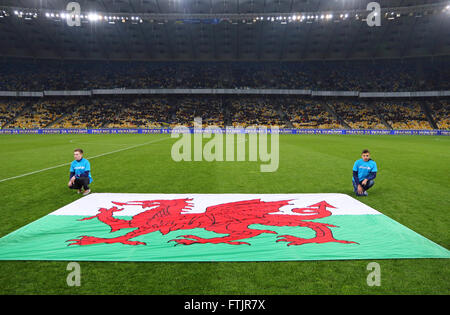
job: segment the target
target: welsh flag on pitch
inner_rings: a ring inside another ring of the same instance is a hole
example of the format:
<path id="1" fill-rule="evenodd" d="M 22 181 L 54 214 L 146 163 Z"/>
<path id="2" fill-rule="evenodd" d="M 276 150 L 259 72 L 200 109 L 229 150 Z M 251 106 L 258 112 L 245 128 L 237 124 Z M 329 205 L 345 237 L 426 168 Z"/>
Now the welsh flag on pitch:
<path id="1" fill-rule="evenodd" d="M 82 261 L 266 261 L 411 258 L 450 258 L 449 251 L 353 198 L 343 194 L 118 194 L 103 193 L 88 195 L 0 239 L 0 260 L 59 260 Z"/>

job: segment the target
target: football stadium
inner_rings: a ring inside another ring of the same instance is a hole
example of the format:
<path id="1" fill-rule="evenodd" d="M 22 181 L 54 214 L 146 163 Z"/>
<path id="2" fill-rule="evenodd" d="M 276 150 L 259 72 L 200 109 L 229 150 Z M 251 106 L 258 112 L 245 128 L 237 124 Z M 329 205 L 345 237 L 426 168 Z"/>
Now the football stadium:
<path id="1" fill-rule="evenodd" d="M 1 295 L 108 294 L 180 295 L 174 310 L 238 311 L 275 309 L 269 297 L 285 295 L 344 295 L 405 294 L 449 295 L 450 291 L 450 233 L 450 2 L 437 0 L 83 0 L 0 0 L 0 291 Z M 212 295 L 241 297 L 237 300 L 223 300 L 221 305 L 194 299 Z M 265 300 L 246 300 L 246 296 L 265 296 Z"/>

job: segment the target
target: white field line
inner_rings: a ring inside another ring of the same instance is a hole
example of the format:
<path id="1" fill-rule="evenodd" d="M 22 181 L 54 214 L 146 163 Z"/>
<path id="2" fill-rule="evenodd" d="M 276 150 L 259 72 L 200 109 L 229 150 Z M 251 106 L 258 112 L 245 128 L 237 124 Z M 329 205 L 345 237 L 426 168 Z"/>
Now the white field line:
<path id="1" fill-rule="evenodd" d="M 168 138 L 159 139 L 147 142 L 116 150 L 89 157 L 89 160 L 100 157 L 127 150 L 153 143 L 165 140 L 170 139 L 170 137 L 166 137 Z M 57 168 L 64 166 L 67 166 L 71 164 L 71 162 L 67 163 L 66 163 L 50 167 L 19 175 L 3 179 L 0 179 L 0 183 L 3 182 L 31 175 L 49 170 Z"/>
<path id="2" fill-rule="evenodd" d="M 142 146 L 153 143 L 165 140 L 170 139 L 170 137 L 166 137 L 168 138 L 159 139 L 136 145 L 116 150 L 97 155 L 90 157 L 89 156 L 89 160 L 99 157 L 100 157 L 127 150 Z M 0 183 L 3 182 L 23 177 L 31 175 L 49 170 L 61 167 L 70 165 L 72 163 L 70 162 L 58 165 L 27 173 L 15 176 L 3 179 L 0 179 Z M 247 142 L 247 138 L 246 136 L 245 141 L 237 141 L 236 144 L 238 143 Z"/>

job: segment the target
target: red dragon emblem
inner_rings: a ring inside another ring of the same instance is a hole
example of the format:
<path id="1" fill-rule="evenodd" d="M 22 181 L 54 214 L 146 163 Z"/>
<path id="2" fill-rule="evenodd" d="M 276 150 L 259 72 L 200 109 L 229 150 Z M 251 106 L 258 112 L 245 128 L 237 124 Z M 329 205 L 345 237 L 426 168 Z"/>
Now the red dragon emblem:
<path id="1" fill-rule="evenodd" d="M 290 211 L 301 215 L 284 214 L 278 210 L 282 207 L 288 205 L 291 200 L 271 201 L 265 202 L 257 199 L 226 203 L 207 207 L 204 213 L 188 213 L 192 206 L 191 199 L 175 199 L 173 200 L 155 200 L 120 202 L 113 202 L 114 206 L 110 208 L 100 208 L 99 213 L 94 216 L 81 219 L 80 221 L 89 220 L 96 218 L 110 227 L 112 232 L 127 228 L 135 228 L 134 230 L 121 236 L 110 238 L 103 238 L 92 236 L 81 236 L 77 239 L 72 239 L 67 241 L 74 242 L 67 245 L 81 245 L 121 243 L 128 245 L 146 245 L 146 243 L 138 241 L 132 241 L 133 238 L 153 232 L 158 231 L 165 235 L 173 231 L 199 228 L 226 235 L 221 237 L 203 238 L 193 235 L 183 235 L 169 241 L 181 245 L 203 244 L 210 243 L 214 244 L 223 243 L 232 245 L 251 244 L 240 240 L 249 239 L 264 233 L 278 234 L 275 231 L 249 228 L 250 225 L 257 224 L 269 226 L 294 226 L 311 228 L 315 233 L 315 238 L 306 239 L 290 235 L 278 235 L 276 242 L 286 242 L 290 245 L 301 245 L 311 243 L 322 243 L 335 242 L 348 244 L 357 242 L 335 239 L 329 227 L 337 227 L 326 223 L 308 221 L 327 217 L 333 214 L 326 208 L 336 208 L 324 201 L 311 205 L 305 208 L 295 208 Z M 113 214 L 124 209 L 115 206 L 132 206 L 140 206 L 146 210 L 133 216 L 130 220 L 115 218 Z"/>

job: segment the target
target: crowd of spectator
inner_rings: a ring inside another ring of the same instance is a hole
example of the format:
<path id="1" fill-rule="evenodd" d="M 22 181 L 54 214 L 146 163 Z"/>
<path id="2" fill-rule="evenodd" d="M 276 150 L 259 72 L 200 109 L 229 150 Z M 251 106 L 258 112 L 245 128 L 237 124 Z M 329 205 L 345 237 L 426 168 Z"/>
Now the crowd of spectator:
<path id="1" fill-rule="evenodd" d="M 348 99 L 344 101 L 336 99 L 327 102 L 332 109 L 353 129 L 386 129 L 389 127 L 383 123 L 380 118 L 377 114 L 376 109 L 367 102 L 360 102 L 356 100 L 350 100 Z"/>
<path id="2" fill-rule="evenodd" d="M 23 102 L 22 110 L 21 114 L 10 123 L 8 127 L 11 128 L 44 128 L 56 121 L 64 115 L 70 112 L 70 110 L 77 103 L 77 99 L 67 99 L 57 98 L 55 99 L 50 99 L 40 100 L 33 102 L 31 101 Z M 18 112 L 13 116 L 17 116 Z"/>
<path id="3" fill-rule="evenodd" d="M 123 106 L 121 110 L 117 112 L 115 116 L 109 117 L 107 122 L 105 122 L 105 127 L 112 128 L 119 128 L 123 127 L 132 128 L 157 128 L 167 126 L 175 108 L 174 103 L 177 101 L 172 98 L 155 96 L 151 98 L 131 98 L 128 103 L 126 101 L 127 106 Z"/>
<path id="4" fill-rule="evenodd" d="M 352 61 L 267 62 L 158 62 L 118 61 L 72 61 L 0 59 L 0 90 L 15 91 L 73 90 L 81 90 L 125 88 L 135 89 L 150 88 L 258 88 L 328 90 L 361 91 L 387 91 L 450 90 L 450 58 L 441 58 L 431 59 Z"/>
<path id="5" fill-rule="evenodd" d="M 293 97 L 289 97 L 286 103 L 282 104 L 281 108 L 287 119 L 292 125 L 292 127 L 301 129 L 310 128 L 339 129 L 344 128 L 326 109 L 323 105 L 323 101 L 312 99 L 304 99 Z"/>
<path id="6" fill-rule="evenodd" d="M 430 123 L 427 119 L 426 116 L 421 107 L 420 104 L 414 101 L 404 101 L 390 102 L 384 101 L 382 102 L 376 102 L 375 106 L 376 106 L 381 116 L 393 129 L 431 129 Z"/>
<path id="7" fill-rule="evenodd" d="M 447 98 L 447 100 L 443 100 L 439 102 L 427 102 L 429 108 L 432 116 L 436 124 L 439 129 L 446 129 L 446 130 L 450 129 L 450 102 Z"/>
<path id="8" fill-rule="evenodd" d="M 170 125 L 172 127 L 180 125 L 191 127 L 194 125 L 194 118 L 199 116 L 202 120 L 202 126 L 213 126 L 224 127 L 224 108 L 222 98 L 213 96 L 203 95 L 198 96 L 182 96 L 178 97 L 176 114 L 172 118 Z"/>
<path id="9" fill-rule="evenodd" d="M 450 129 L 449 100 L 417 101 L 393 99 L 371 102 L 356 98 L 319 98 L 282 95 L 213 95 L 175 94 L 144 96 L 140 95 L 79 97 L 9 98 L 0 99 L 0 127 L 17 128 L 140 128 L 173 127 L 178 125 L 193 126 L 194 117 L 201 117 L 204 125 L 245 127 L 251 125 L 301 128 L 408 129 L 428 129 L 433 128 Z M 23 91 L 164 88 L 293 89 L 354 91 L 385 91 L 394 92 L 409 91 L 450 90 L 450 57 L 400 60 L 344 61 L 272 62 L 169 62 L 28 60 L 5 58 L 0 60 L 0 91 Z"/>
<path id="10" fill-rule="evenodd" d="M 285 123 L 282 119 L 279 112 L 279 105 L 272 97 L 254 96 L 248 96 L 244 97 L 228 97 L 227 101 L 229 105 L 229 109 L 231 121 L 233 127 L 262 126 L 274 126 L 285 127 Z"/>
<path id="11" fill-rule="evenodd" d="M 360 129 L 433 129 L 433 121 L 439 129 L 450 129 L 450 103 L 448 99 L 420 100 L 393 99 L 380 101 L 373 101 L 351 98 L 320 98 L 289 96 L 212 95 L 156 95 L 152 96 L 136 96 L 60 97 L 46 97 L 35 100 L 26 100 L 15 98 L 0 98 L 0 127 L 5 128 L 153 128 L 182 126 L 193 127 L 194 117 L 200 117 L 204 127 L 213 125 L 219 127 L 232 126 L 237 127 L 260 126 L 274 126 L 291 128 Z"/>
<path id="12" fill-rule="evenodd" d="M 6 102 L 0 102 L 0 127 L 1 127 L 13 120 L 18 114 L 22 112 L 23 108 L 25 107 L 25 103 L 23 100 L 11 99 Z"/>

